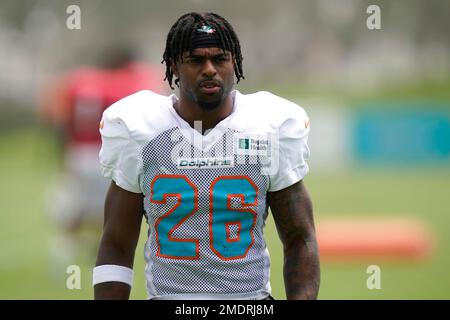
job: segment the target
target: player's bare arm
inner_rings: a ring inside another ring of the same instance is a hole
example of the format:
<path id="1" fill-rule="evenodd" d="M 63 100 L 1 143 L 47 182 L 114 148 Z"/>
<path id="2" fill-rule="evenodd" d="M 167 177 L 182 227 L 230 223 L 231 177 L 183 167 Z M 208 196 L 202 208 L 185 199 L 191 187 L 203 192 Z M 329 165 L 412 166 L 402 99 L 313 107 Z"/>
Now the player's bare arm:
<path id="1" fill-rule="evenodd" d="M 118 187 L 113 181 L 106 196 L 103 234 L 99 248 L 96 266 L 105 265 L 112 265 L 123 266 L 132 269 L 133 267 L 134 255 L 139 235 L 143 213 L 143 195 L 127 191 Z M 122 282 L 103 282 L 94 286 L 94 295 L 95 299 L 128 299 L 130 294 L 130 286 Z"/>
<path id="2" fill-rule="evenodd" d="M 269 192 L 267 196 L 269 205 L 271 209 L 278 232 L 284 248 L 284 276 L 286 295 L 287 299 L 316 299 L 318 294 L 320 281 L 320 267 L 317 243 L 314 224 L 312 205 L 310 197 L 302 181 L 291 186 L 276 192 Z"/>

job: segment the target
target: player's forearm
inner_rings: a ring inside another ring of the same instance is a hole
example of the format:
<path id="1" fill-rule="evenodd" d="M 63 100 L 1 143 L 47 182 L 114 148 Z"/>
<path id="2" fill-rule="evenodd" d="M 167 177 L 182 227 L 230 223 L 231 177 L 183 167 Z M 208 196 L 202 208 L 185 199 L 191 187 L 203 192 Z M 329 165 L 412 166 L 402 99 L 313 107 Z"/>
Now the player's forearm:
<path id="1" fill-rule="evenodd" d="M 286 296 L 288 300 L 311 299 L 316 299 L 318 294 L 320 282 L 320 266 L 316 239 L 314 235 L 306 239 L 300 237 L 292 240 L 284 246 L 284 277 Z"/>
<path id="2" fill-rule="evenodd" d="M 94 283 L 94 295 L 95 299 L 128 299 L 132 283 L 132 271 L 134 259 L 142 218 L 143 207 L 142 194 L 138 194 L 127 191 L 119 187 L 113 182 L 112 182 L 105 201 L 105 219 L 102 238 L 99 247 L 96 266 L 104 266 L 106 267 L 96 268 Z"/>
<path id="3" fill-rule="evenodd" d="M 106 241 L 104 236 L 100 244 L 96 266 L 108 265 L 121 266 L 133 269 L 134 250 L 125 250 L 122 248 Z M 129 299 L 131 288 L 128 284 L 121 282 L 106 282 L 102 283 L 99 283 L 94 286 L 94 298 L 97 300 L 122 300 Z"/>

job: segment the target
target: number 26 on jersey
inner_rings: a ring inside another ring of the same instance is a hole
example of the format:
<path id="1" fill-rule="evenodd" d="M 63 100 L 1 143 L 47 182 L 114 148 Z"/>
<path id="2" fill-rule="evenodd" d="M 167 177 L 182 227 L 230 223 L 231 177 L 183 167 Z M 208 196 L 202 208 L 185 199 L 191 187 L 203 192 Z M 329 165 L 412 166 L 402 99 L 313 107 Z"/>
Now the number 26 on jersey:
<path id="1" fill-rule="evenodd" d="M 257 215 L 255 209 L 258 203 L 258 189 L 255 183 L 247 176 L 220 176 L 211 183 L 209 191 L 210 200 L 209 217 L 209 240 L 210 248 L 221 260 L 231 260 L 245 258 L 254 241 L 253 232 Z M 157 256 L 166 258 L 196 260 L 200 258 L 199 245 L 199 239 L 193 238 L 176 238 L 172 235 L 190 217 L 197 213 L 199 204 L 197 186 L 184 175 L 156 175 L 151 184 L 150 202 L 157 204 L 166 204 L 169 197 L 175 197 L 177 201 L 173 207 L 155 221 L 156 242 L 158 248 Z M 240 208 L 231 207 L 231 200 L 237 198 L 240 202 Z M 233 232 L 234 237 L 230 236 Z"/>

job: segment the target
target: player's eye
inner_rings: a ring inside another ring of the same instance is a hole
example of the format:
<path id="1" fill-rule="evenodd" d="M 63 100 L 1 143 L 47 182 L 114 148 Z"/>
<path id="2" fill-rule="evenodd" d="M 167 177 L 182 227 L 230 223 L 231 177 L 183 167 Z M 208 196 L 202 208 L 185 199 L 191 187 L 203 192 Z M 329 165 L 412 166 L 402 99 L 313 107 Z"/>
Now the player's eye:
<path id="1" fill-rule="evenodd" d="M 196 64 L 201 62 L 201 59 L 200 58 L 192 57 L 190 58 L 189 59 L 188 57 L 187 62 L 190 63 Z"/>
<path id="2" fill-rule="evenodd" d="M 218 62 L 224 62 L 228 61 L 228 57 L 224 56 L 220 56 L 215 59 L 217 63 Z"/>

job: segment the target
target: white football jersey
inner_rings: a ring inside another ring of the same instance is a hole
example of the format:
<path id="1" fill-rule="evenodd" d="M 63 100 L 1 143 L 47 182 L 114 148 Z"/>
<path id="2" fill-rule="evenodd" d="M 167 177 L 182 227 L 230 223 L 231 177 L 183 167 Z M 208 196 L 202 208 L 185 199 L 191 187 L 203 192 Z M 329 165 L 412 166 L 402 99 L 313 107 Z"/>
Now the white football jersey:
<path id="1" fill-rule="evenodd" d="M 233 90 L 234 103 L 232 113 L 220 122 L 211 130 L 202 135 L 199 122 L 195 123 L 193 128 L 179 116 L 173 106 L 177 96 L 162 96 L 149 91 L 141 91 L 116 102 L 104 112 L 101 127 L 102 145 L 100 159 L 103 175 L 114 180 L 117 185 L 126 190 L 144 195 L 144 205 L 149 231 L 144 253 L 147 264 L 146 276 L 149 299 L 263 299 L 271 292 L 269 279 L 270 263 L 263 230 L 268 211 L 265 193 L 281 190 L 301 180 L 307 173 L 309 120 L 304 110 L 296 104 L 267 92 L 261 92 L 245 95 Z"/>

